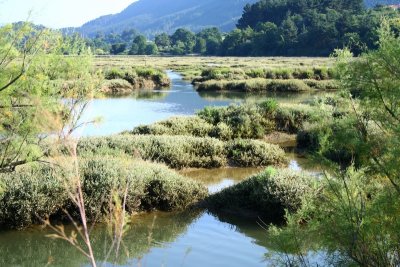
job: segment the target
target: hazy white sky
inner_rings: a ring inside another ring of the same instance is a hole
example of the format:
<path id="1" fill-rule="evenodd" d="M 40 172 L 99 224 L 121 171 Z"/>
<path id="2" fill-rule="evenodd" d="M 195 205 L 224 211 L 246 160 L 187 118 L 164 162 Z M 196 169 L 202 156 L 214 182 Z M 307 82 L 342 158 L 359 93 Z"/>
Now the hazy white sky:
<path id="1" fill-rule="evenodd" d="M 38 24 L 42 24 L 49 27 L 56 28 L 76 26 L 80 26 L 86 22 L 103 15 L 111 14 L 120 12 L 135 0 L 0 0 L 0 24 L 21 21 L 28 20 Z"/>

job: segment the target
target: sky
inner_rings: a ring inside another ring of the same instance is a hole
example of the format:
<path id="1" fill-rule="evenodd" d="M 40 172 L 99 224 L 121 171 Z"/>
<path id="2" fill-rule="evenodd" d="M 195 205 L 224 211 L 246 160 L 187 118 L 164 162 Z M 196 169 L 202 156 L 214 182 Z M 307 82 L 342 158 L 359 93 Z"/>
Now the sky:
<path id="1" fill-rule="evenodd" d="M 91 20 L 103 15 L 114 14 L 119 12 L 136 0 L 0 0 L 0 24 L 29 20 L 31 22 L 53 28 L 73 27 L 77 27 Z"/>

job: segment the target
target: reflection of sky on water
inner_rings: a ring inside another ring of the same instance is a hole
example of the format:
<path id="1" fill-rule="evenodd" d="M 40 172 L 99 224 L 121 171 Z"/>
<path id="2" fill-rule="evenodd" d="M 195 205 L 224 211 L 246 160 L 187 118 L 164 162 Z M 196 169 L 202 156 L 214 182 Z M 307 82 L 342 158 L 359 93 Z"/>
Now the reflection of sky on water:
<path id="1" fill-rule="evenodd" d="M 81 121 L 90 121 L 98 117 L 102 118 L 101 123 L 96 125 L 89 125 L 77 132 L 77 135 L 87 136 L 92 135 L 96 136 L 103 135 L 115 134 L 126 130 L 130 130 L 139 125 L 153 123 L 173 116 L 184 115 L 192 115 L 198 110 L 210 105 L 217 106 L 224 106 L 236 101 L 229 100 L 227 101 L 212 101 L 201 98 L 190 83 L 183 81 L 179 75 L 175 73 L 169 72 L 169 75 L 172 80 L 173 84 L 172 88 L 168 90 L 152 90 L 154 91 L 144 90 L 139 92 L 134 96 L 118 98 L 96 99 L 92 100 Z"/>

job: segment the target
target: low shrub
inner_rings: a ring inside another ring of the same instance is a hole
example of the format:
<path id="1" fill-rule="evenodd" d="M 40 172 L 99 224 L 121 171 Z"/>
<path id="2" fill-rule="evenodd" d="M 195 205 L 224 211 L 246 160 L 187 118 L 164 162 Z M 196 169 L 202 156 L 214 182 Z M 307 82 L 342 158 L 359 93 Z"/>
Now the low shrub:
<path id="1" fill-rule="evenodd" d="M 270 100 L 260 104 L 253 104 L 247 103 L 239 105 L 231 105 L 227 107 L 207 107 L 197 113 L 200 118 L 213 125 L 217 125 L 220 123 L 226 124 L 231 130 L 232 134 L 232 138 L 253 139 L 261 138 L 266 134 L 272 132 L 275 128 L 274 121 L 270 119 L 276 107 L 273 100 Z"/>
<path id="2" fill-rule="evenodd" d="M 274 69 L 276 79 L 292 79 L 293 77 L 293 70 L 289 69 L 276 69 L 275 71 Z"/>
<path id="3" fill-rule="evenodd" d="M 57 171 L 45 165 L 29 164 L 18 168 L 15 173 L 1 174 L 0 179 L 2 182 L 3 191 L 0 195 L 0 225 L 5 227 L 18 228 L 39 222 L 39 218 L 45 218 L 56 213 L 62 208 L 64 208 L 68 200 L 68 194 L 64 187 L 63 180 L 66 180 L 68 176 L 66 172 L 62 171 Z"/>
<path id="4" fill-rule="evenodd" d="M 263 69 L 249 69 L 251 70 L 247 70 L 245 73 L 248 77 L 253 78 L 264 78 L 266 74 L 265 75 L 265 70 Z"/>
<path id="5" fill-rule="evenodd" d="M 227 143 L 228 158 L 234 165 L 244 167 L 254 167 L 269 166 L 271 165 L 276 166 L 285 165 L 288 163 L 286 158 L 285 153 L 279 146 L 271 144 L 266 143 L 262 141 L 254 140 L 249 140 L 237 139 Z"/>
<path id="6" fill-rule="evenodd" d="M 290 134 L 295 134 L 302 130 L 307 123 L 314 123 L 332 116 L 334 101 L 330 98 L 321 99 L 309 105 L 303 104 L 282 104 L 278 105 L 276 101 L 272 100 L 268 100 L 260 103 L 245 103 L 238 105 L 236 104 L 225 107 L 207 107 L 198 112 L 196 116 L 186 117 L 179 117 L 173 118 L 150 125 L 136 127 L 130 134 L 149 135 L 186 135 L 198 137 L 212 137 L 220 140 L 227 141 L 235 139 L 261 139 L 274 132 L 282 132 Z"/>
<path id="7" fill-rule="evenodd" d="M 210 124 L 204 120 L 196 116 L 192 116 L 190 117 L 176 117 L 172 118 L 159 122 L 149 125 L 145 125 L 136 127 L 132 132 L 132 134 L 159 135 L 190 135 L 199 137 L 203 137 L 210 136 L 214 126 Z"/>
<path id="8" fill-rule="evenodd" d="M 314 79 L 319 80 L 325 80 L 333 78 L 331 77 L 330 76 L 327 68 L 314 68 Z"/>
<path id="9" fill-rule="evenodd" d="M 308 105 L 298 104 L 296 105 L 281 105 L 275 113 L 274 117 L 276 125 L 276 130 L 291 133 L 296 133 L 304 128 L 305 123 L 311 122 L 317 120 L 320 112 L 323 112 L 317 107 L 312 107 Z"/>
<path id="10" fill-rule="evenodd" d="M 78 151 L 79 155 L 127 155 L 157 162 L 164 163 L 170 167 L 179 169 L 187 167 L 202 168 L 212 168 L 226 166 L 226 158 L 224 148 L 224 142 L 213 138 L 203 138 L 188 136 L 175 136 L 135 135 L 118 135 L 109 137 L 89 138 L 81 139 L 78 145 Z"/>
<path id="11" fill-rule="evenodd" d="M 123 68 L 119 69 L 115 68 L 109 69 L 104 71 L 104 76 L 106 80 L 124 80 L 130 84 L 137 89 L 149 87 L 166 87 L 170 86 L 171 82 L 166 73 L 160 70 L 152 68 L 141 68 L 137 67 L 135 68 L 129 68 L 127 69 Z"/>
<path id="12" fill-rule="evenodd" d="M 113 190 L 117 189 L 121 192 L 128 187 L 127 203 L 126 208 L 129 213 L 140 211 L 159 210 L 163 211 L 180 210 L 206 197 L 208 191 L 203 185 L 188 178 L 184 177 L 162 165 L 139 161 L 134 161 L 121 158 L 109 157 L 94 157 L 96 158 L 84 159 L 81 163 L 81 171 L 83 178 L 84 193 L 86 196 L 86 206 L 89 212 L 94 216 L 101 210 L 107 209 Z"/>
<path id="13" fill-rule="evenodd" d="M 343 167 L 347 167 L 353 164 L 357 167 L 359 167 L 369 162 L 368 154 L 372 152 L 366 148 L 364 142 L 359 139 L 357 131 L 355 130 L 359 122 L 358 122 L 357 118 L 349 117 L 345 117 L 343 118 L 331 118 L 328 120 L 309 124 L 297 134 L 297 148 L 308 153 L 317 153 L 329 160 L 338 164 Z M 377 134 L 371 129 L 370 139 L 376 141 L 376 148 L 388 141 L 381 135 Z"/>
<path id="14" fill-rule="evenodd" d="M 162 165 L 113 157 L 96 157 L 88 159 L 83 158 L 79 159 L 79 166 L 88 220 L 102 219 L 102 215 L 106 214 L 112 195 L 117 192 L 121 193 L 128 189 L 126 208 L 128 212 L 146 211 L 155 209 L 165 211 L 182 209 L 206 197 L 208 193 L 206 188 L 201 184 L 180 175 Z M 39 218 L 63 219 L 61 210 L 66 208 L 72 216 L 77 217 L 77 208 L 72 205 L 67 193 L 73 181 L 71 166 L 58 167 L 35 164 L 30 164 L 18 168 L 15 173 L 3 174 L 0 177 L 5 186 L 4 191 L 0 196 L 0 226 L 15 228 L 26 226 L 40 222 Z M 68 158 L 64 158 L 63 162 L 69 162 Z"/>
<path id="15" fill-rule="evenodd" d="M 224 81 L 210 80 L 197 84 L 197 91 L 235 91 L 254 92 L 269 91 L 290 92 L 294 92 L 307 91 L 312 89 L 306 83 L 301 80 L 291 79 L 283 80 L 285 79 L 269 79 L 257 78 L 253 79 L 230 81 Z"/>
<path id="16" fill-rule="evenodd" d="M 112 80 L 106 80 L 103 84 L 101 88 L 101 92 L 105 94 L 127 94 L 132 93 L 133 87 L 129 82 L 123 79 L 114 79 Z"/>
<path id="17" fill-rule="evenodd" d="M 276 170 L 271 167 L 259 174 L 251 177 L 236 185 L 225 189 L 220 192 L 208 197 L 206 201 L 207 205 L 212 212 L 223 212 L 245 214 L 267 218 L 274 221 L 283 221 L 286 210 L 294 212 L 300 208 L 302 204 L 302 197 L 306 194 L 310 194 L 316 191 L 316 178 L 302 172 L 296 172 L 288 169 Z"/>
<path id="18" fill-rule="evenodd" d="M 85 157 L 89 157 L 95 155 L 109 155 L 116 156 L 127 155 L 131 157 L 158 162 L 164 163 L 173 168 L 213 168 L 227 166 L 229 163 L 235 166 L 245 167 L 252 166 L 285 165 L 287 161 L 283 150 L 277 146 L 268 144 L 262 141 L 248 140 L 244 140 L 225 142 L 212 138 L 207 137 L 203 138 L 188 136 L 165 136 L 143 135 L 139 136 L 131 135 L 120 135 L 120 136 L 89 138 L 82 139 L 78 145 L 78 154 Z"/>
<path id="19" fill-rule="evenodd" d="M 303 82 L 308 86 L 314 89 L 319 90 L 338 90 L 339 88 L 339 83 L 334 80 L 318 80 L 308 79 Z"/>
<path id="20" fill-rule="evenodd" d="M 296 79 L 310 79 L 314 78 L 314 71 L 311 69 L 295 69 L 293 73 L 293 77 Z"/>
<path id="21" fill-rule="evenodd" d="M 214 80 L 212 79 L 218 80 L 222 79 L 233 78 L 233 70 L 229 68 L 207 68 L 209 69 L 204 69 L 201 74 L 203 80 Z"/>
<path id="22" fill-rule="evenodd" d="M 266 92 L 267 91 L 290 92 L 295 92 L 306 91 L 310 90 L 310 88 L 307 84 L 300 80 L 293 79 L 289 79 L 287 80 L 272 80 L 268 83 Z"/>

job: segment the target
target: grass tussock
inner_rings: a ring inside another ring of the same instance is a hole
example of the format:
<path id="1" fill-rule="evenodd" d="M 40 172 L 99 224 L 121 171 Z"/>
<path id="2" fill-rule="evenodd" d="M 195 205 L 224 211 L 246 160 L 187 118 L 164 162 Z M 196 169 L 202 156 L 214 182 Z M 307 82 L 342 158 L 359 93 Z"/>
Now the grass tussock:
<path id="1" fill-rule="evenodd" d="M 113 194 L 123 192 L 127 189 L 126 211 L 130 213 L 140 211 L 159 210 L 163 211 L 180 210 L 206 197 L 208 193 L 206 188 L 201 184 L 182 176 L 162 165 L 124 158 L 110 157 L 95 157 L 91 159 L 79 158 L 79 167 L 88 219 L 93 220 L 101 220 L 106 213 Z M 5 188 L 0 195 L 0 224 L 4 227 L 16 228 L 26 226 L 40 222 L 39 218 L 63 219 L 65 215 L 61 210 L 67 210 L 73 217 L 78 213 L 68 196 L 68 190 L 72 190 L 77 178 L 72 175 L 74 171 L 64 162 L 71 162 L 73 159 L 64 158 L 62 167 L 33 164 L 22 166 L 14 173 L 0 175 Z"/>
<path id="2" fill-rule="evenodd" d="M 208 207 L 214 212 L 227 212 L 237 214 L 241 214 L 253 216 L 257 216 L 270 219 L 274 221 L 283 221 L 286 210 L 294 212 L 300 208 L 302 204 L 302 197 L 306 194 L 314 193 L 316 188 L 315 178 L 305 173 L 292 171 L 287 169 L 277 170 L 268 167 L 268 169 L 243 181 L 236 185 L 225 189 L 215 194 L 208 197 L 206 202 Z"/>

